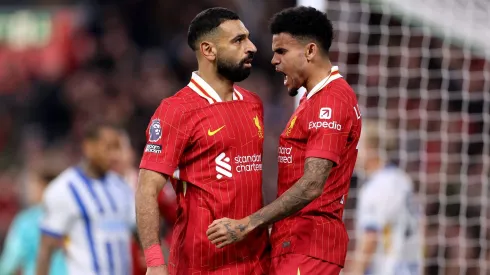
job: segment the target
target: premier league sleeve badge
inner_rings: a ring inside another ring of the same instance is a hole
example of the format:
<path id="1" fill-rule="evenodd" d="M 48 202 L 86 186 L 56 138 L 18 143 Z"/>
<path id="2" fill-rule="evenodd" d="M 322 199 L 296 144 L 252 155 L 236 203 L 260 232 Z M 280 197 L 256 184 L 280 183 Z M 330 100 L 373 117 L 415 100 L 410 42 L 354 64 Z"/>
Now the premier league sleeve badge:
<path id="1" fill-rule="evenodd" d="M 149 130 L 149 142 L 156 142 L 160 140 L 162 134 L 162 130 L 161 126 L 160 119 L 153 119 L 151 122 L 151 124 Z"/>

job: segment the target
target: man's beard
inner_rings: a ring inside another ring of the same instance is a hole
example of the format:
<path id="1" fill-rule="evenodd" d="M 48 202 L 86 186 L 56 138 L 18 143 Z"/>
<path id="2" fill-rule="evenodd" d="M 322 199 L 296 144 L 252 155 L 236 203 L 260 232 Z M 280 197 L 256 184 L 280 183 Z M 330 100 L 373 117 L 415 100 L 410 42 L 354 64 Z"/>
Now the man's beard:
<path id="1" fill-rule="evenodd" d="M 217 72 L 224 77 L 229 80 L 233 82 L 240 82 L 244 80 L 249 76 L 251 72 L 251 68 L 246 68 L 245 69 L 244 64 L 249 57 L 247 57 L 247 58 L 241 61 L 237 64 L 233 64 L 230 62 L 226 60 L 221 61 L 219 58 L 217 61 Z"/>

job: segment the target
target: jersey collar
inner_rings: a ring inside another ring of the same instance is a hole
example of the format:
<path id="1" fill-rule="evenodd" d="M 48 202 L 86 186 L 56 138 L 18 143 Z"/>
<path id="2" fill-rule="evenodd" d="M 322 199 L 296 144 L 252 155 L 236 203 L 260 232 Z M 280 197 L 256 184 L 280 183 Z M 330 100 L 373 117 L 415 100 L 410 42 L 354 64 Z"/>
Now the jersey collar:
<path id="1" fill-rule="evenodd" d="M 306 99 L 310 99 L 311 97 L 322 89 L 330 83 L 335 80 L 342 77 L 339 73 L 338 68 L 338 66 L 333 66 L 331 69 L 330 74 L 313 87 L 311 91 L 307 93 L 306 98 Z"/>
<path id="2" fill-rule="evenodd" d="M 107 175 L 107 173 L 102 176 L 99 178 L 92 178 L 87 175 L 81 166 L 82 165 L 77 165 L 75 168 L 76 173 L 86 182 L 92 182 L 92 180 L 97 180 L 103 182 L 105 182 Z"/>
<path id="3" fill-rule="evenodd" d="M 222 100 L 215 90 L 195 72 L 193 72 L 192 75 L 191 79 L 188 85 L 187 86 L 189 87 L 200 96 L 205 99 L 211 104 L 219 102 L 223 102 Z M 233 100 L 243 100 L 243 95 L 235 88 L 234 87 Z"/>

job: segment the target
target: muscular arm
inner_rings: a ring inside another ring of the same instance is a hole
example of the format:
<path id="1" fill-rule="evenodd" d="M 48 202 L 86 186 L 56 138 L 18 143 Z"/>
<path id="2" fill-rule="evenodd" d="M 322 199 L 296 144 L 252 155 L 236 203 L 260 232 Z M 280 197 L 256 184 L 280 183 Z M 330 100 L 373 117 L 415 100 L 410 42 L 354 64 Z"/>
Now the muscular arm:
<path id="1" fill-rule="evenodd" d="M 136 218 L 139 237 L 142 247 L 145 249 L 154 244 L 160 244 L 159 235 L 159 212 L 157 200 L 157 196 L 167 181 L 167 176 L 161 174 L 150 170 L 141 169 L 139 175 L 138 186 L 136 192 Z"/>
<path id="2" fill-rule="evenodd" d="M 333 162 L 327 159 L 313 158 L 306 158 L 304 169 L 304 175 L 289 189 L 272 203 L 264 207 L 250 216 L 249 217 L 250 226 L 254 228 L 268 225 L 285 218 L 297 212 L 302 209 L 312 201 L 317 198 L 322 194 L 327 178 L 333 166 Z"/>
<path id="3" fill-rule="evenodd" d="M 37 275 L 48 275 L 51 261 L 51 256 L 55 250 L 61 247 L 62 241 L 61 239 L 46 234 L 42 234 L 40 247 L 38 252 L 36 272 Z"/>
<path id="4" fill-rule="evenodd" d="M 268 225 L 292 215 L 296 213 L 322 194 L 325 183 L 334 163 L 330 160 L 312 157 L 306 159 L 305 163 L 304 174 L 293 186 L 273 202 L 251 215 L 238 221 L 233 220 L 226 218 L 215 220 L 209 227 L 207 233 L 209 240 L 219 248 L 234 242 L 242 240 L 247 233 L 258 227 L 268 226 Z"/>

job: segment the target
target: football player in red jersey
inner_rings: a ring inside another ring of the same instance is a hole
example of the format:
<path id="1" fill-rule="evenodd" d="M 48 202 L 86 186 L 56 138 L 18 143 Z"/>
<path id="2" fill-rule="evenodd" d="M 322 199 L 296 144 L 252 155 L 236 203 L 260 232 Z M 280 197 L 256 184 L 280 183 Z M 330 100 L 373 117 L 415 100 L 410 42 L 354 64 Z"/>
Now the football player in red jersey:
<path id="1" fill-rule="evenodd" d="M 256 48 L 249 38 L 249 32 L 234 12 L 223 8 L 213 8 L 201 12 L 191 22 L 188 33 L 188 44 L 195 51 L 198 62 L 198 70 L 192 74 L 189 84 L 173 96 L 163 100 L 151 119 L 147 132 L 147 143 L 140 165 L 139 183 L 136 195 L 136 205 L 138 228 L 148 268 L 147 274 L 160 274 L 185 275 L 189 274 L 214 275 L 267 274 L 270 263 L 270 249 L 267 228 L 261 228 L 249 234 L 244 241 L 219 250 L 207 239 L 206 232 L 209 224 L 215 219 L 226 217 L 238 218 L 250 215 L 262 207 L 263 106 L 259 96 L 233 84 L 247 78 L 251 71 L 251 64 Z M 168 180 L 176 191 L 178 207 L 168 262 L 165 264 L 160 248 L 158 234 L 158 213 L 157 196 Z"/>
<path id="2" fill-rule="evenodd" d="M 273 17 L 270 28 L 273 35 L 272 48 L 274 54 L 271 62 L 276 67 L 276 71 L 284 73 L 284 84 L 292 96 L 296 95 L 299 88 L 303 86 L 307 91 L 280 137 L 278 152 L 279 171 L 278 182 L 278 198 L 272 203 L 251 215 L 239 220 L 225 218 L 215 220 L 209 227 L 207 234 L 210 240 L 219 247 L 225 247 L 242 239 L 255 230 L 274 224 L 271 235 L 272 251 L 272 261 L 270 274 L 284 275 L 295 274 L 339 274 L 344 264 L 347 249 L 348 237 L 342 218 L 346 198 L 357 155 L 357 145 L 361 130 L 361 119 L 355 93 L 339 73 L 338 68 L 332 65 L 328 55 L 332 40 L 333 27 L 326 14 L 310 7 L 296 7 L 284 10 Z"/>

